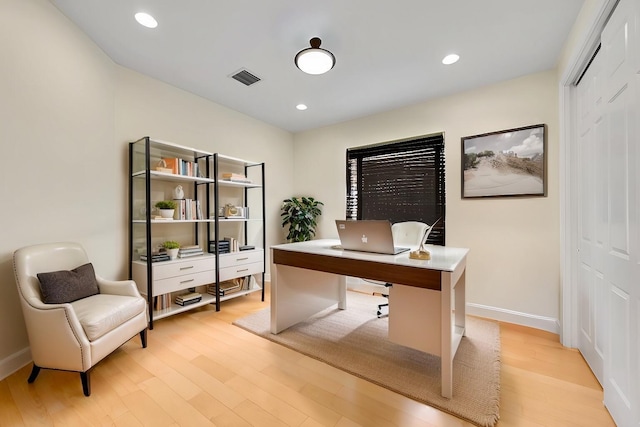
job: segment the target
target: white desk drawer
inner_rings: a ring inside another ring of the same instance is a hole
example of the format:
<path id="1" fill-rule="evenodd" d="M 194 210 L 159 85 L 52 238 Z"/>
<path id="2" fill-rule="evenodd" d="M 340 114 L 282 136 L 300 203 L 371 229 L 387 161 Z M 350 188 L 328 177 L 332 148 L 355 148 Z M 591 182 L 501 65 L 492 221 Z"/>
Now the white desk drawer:
<path id="1" fill-rule="evenodd" d="M 220 281 L 229 280 L 235 278 L 263 272 L 263 263 L 261 259 L 260 262 L 251 263 L 247 264 L 237 265 L 231 267 L 221 268 L 219 274 Z"/>
<path id="2" fill-rule="evenodd" d="M 159 263 L 153 265 L 153 276 L 154 280 L 158 280 L 163 279 L 197 273 L 211 270 L 215 270 L 215 258 L 206 256 L 202 258 L 186 259 L 165 264 Z"/>
<path id="3" fill-rule="evenodd" d="M 234 252 L 227 254 L 221 254 L 219 258 L 220 269 L 227 267 L 253 263 L 262 262 L 264 258 L 263 255 L 263 250 L 259 249 L 260 250 L 246 251 Z"/>
<path id="4" fill-rule="evenodd" d="M 153 289 L 154 296 L 189 288 L 209 284 L 215 282 L 215 270 L 208 271 L 168 278 L 160 280 L 154 280 Z"/>

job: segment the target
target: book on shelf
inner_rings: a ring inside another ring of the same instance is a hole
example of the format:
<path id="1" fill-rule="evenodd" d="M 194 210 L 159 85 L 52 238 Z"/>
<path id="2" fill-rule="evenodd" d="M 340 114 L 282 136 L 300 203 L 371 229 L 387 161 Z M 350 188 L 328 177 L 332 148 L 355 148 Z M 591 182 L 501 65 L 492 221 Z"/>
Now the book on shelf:
<path id="1" fill-rule="evenodd" d="M 171 259 L 169 255 L 165 253 L 155 253 L 151 255 L 151 262 L 167 261 Z M 143 261 L 147 261 L 148 259 L 147 255 L 143 254 L 141 255 L 140 256 L 140 260 Z"/>
<path id="2" fill-rule="evenodd" d="M 155 296 L 153 300 L 154 304 L 154 310 L 163 310 L 169 308 L 171 305 L 171 294 L 162 294 L 162 295 Z"/>
<path id="3" fill-rule="evenodd" d="M 201 301 L 202 299 L 200 296 L 199 298 L 190 300 L 182 301 L 182 300 L 180 301 L 176 300 L 175 302 L 176 304 L 181 306 L 185 306 L 196 303 Z"/>
<path id="4" fill-rule="evenodd" d="M 230 241 L 221 240 L 219 241 L 210 241 L 209 244 L 209 252 L 215 253 L 216 251 L 220 254 L 229 253 L 230 251 Z"/>
<path id="5" fill-rule="evenodd" d="M 241 245 L 243 246 L 239 246 L 239 251 L 243 251 L 256 249 L 255 248 L 255 246 L 251 245 Z"/>
<path id="6" fill-rule="evenodd" d="M 229 242 L 229 246 L 230 252 L 237 252 L 239 249 L 239 244 L 237 240 L 235 238 L 231 237 L 224 237 L 223 240 Z"/>
<path id="7" fill-rule="evenodd" d="M 200 293 L 196 292 L 192 292 L 185 294 L 176 296 L 175 299 L 175 303 L 182 306 L 195 303 L 200 301 L 202 300 L 202 296 Z"/>
<path id="8" fill-rule="evenodd" d="M 171 170 L 171 173 L 181 175 L 195 177 L 199 177 L 199 166 L 197 162 L 190 161 L 179 158 L 162 158 L 163 165 L 163 169 Z"/>
<path id="9" fill-rule="evenodd" d="M 246 276 L 224 281 L 219 283 L 219 296 L 227 296 L 236 292 L 246 290 L 250 290 L 251 280 L 252 276 Z M 215 284 L 208 285 L 207 292 L 210 294 L 215 295 Z"/>
<path id="10" fill-rule="evenodd" d="M 221 175 L 221 179 L 227 181 L 243 183 L 251 183 L 254 182 L 250 179 L 245 176 L 247 175 L 237 173 L 227 172 L 223 172 Z"/>
<path id="11" fill-rule="evenodd" d="M 203 218 L 202 213 L 201 204 L 199 200 L 190 199 L 189 197 L 185 199 L 174 199 L 177 205 L 178 214 L 177 216 L 179 220 L 198 220 Z"/>

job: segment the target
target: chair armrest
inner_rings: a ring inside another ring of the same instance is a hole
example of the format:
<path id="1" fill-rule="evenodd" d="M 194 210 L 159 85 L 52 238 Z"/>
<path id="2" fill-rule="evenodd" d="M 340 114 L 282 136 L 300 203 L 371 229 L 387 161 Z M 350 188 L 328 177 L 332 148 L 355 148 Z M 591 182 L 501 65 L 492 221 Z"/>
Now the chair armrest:
<path id="1" fill-rule="evenodd" d="M 128 296 L 141 297 L 135 282 L 132 280 L 116 281 L 108 280 L 96 275 L 100 293 L 105 294 Z"/>
<path id="2" fill-rule="evenodd" d="M 58 304 L 46 304 L 35 298 L 23 299 L 23 311 L 29 337 L 31 351 L 34 362 L 43 367 L 54 367 L 61 369 L 85 371 L 91 367 L 91 352 L 89 348 L 90 344 L 72 306 L 68 303 Z M 50 346 L 54 343 L 58 351 L 52 352 Z"/>

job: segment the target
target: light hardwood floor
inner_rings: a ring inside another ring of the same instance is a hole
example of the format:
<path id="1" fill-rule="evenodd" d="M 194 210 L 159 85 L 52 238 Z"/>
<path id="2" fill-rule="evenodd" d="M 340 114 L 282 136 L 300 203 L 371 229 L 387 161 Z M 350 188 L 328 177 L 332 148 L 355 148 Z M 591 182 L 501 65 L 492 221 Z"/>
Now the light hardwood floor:
<path id="1" fill-rule="evenodd" d="M 139 337 L 135 337 L 95 367 L 92 373 L 92 396 L 83 397 L 79 374 L 44 370 L 33 385 L 26 382 L 31 366 L 27 366 L 0 382 L 0 426 L 24 426 L 47 425 L 72 426 L 255 426 L 345 427 L 358 426 L 472 426 L 464 421 L 389 391 L 249 333 L 229 324 L 235 319 L 267 306 L 256 294 L 224 302 L 221 313 L 207 307 L 158 321 L 150 332 L 148 349 L 141 349 Z M 500 419 L 497 427 L 518 426 L 614 426 L 613 422 L 602 404 L 602 390 L 579 353 L 561 346 L 556 335 L 510 324 L 501 324 L 502 356 Z"/>

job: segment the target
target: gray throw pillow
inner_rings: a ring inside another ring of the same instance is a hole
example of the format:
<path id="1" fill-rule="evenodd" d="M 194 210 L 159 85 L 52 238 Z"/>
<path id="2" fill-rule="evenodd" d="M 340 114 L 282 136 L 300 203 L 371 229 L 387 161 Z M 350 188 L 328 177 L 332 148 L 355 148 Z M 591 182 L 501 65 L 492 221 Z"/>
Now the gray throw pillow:
<path id="1" fill-rule="evenodd" d="M 70 271 L 61 271 L 42 273 L 38 273 L 37 276 L 40 282 L 40 287 L 43 297 L 44 302 L 50 304 L 55 304 L 72 302 L 92 295 L 98 294 L 99 290 L 95 274 L 94 269 L 90 262 Z"/>

